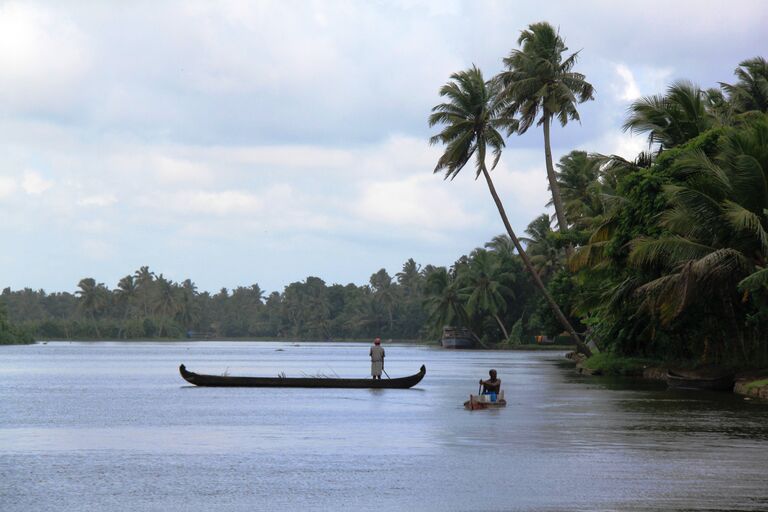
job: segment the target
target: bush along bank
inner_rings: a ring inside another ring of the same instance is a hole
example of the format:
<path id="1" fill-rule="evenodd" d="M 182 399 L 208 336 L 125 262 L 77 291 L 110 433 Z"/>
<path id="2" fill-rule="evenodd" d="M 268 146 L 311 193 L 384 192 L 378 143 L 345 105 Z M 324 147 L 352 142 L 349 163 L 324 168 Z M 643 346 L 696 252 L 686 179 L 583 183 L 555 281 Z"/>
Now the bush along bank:
<path id="1" fill-rule="evenodd" d="M 662 381 L 666 383 L 669 369 L 677 369 L 684 368 L 695 369 L 698 365 L 692 362 L 673 362 L 642 358 L 625 357 L 607 353 L 598 353 L 588 358 L 574 352 L 569 352 L 565 357 L 575 362 L 577 372 L 583 375 L 637 377 L 649 380 Z M 759 370 L 733 371 L 735 382 L 731 392 L 750 398 L 756 398 L 768 400 L 768 369 Z"/>

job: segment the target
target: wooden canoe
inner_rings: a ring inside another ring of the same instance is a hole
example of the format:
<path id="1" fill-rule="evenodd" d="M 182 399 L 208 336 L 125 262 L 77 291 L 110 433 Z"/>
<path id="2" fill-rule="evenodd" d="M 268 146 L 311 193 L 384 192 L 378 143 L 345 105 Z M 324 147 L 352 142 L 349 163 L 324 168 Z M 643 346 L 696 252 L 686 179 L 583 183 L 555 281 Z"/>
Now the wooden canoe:
<path id="1" fill-rule="evenodd" d="M 464 403 L 464 407 L 469 410 L 493 409 L 506 407 L 507 403 L 502 394 L 500 394 L 496 402 L 489 402 L 485 401 L 479 396 L 470 394 L 470 399 Z"/>
<path id="2" fill-rule="evenodd" d="M 418 373 L 410 376 L 392 379 L 373 379 L 317 378 L 307 377 L 299 378 L 277 377 L 246 377 L 206 375 L 194 373 L 187 370 L 183 363 L 179 368 L 182 378 L 188 382 L 197 386 L 210 387 L 284 387 L 307 388 L 361 388 L 384 389 L 405 389 L 413 387 L 422 380 L 426 372 L 426 368 L 423 364 Z"/>
<path id="3" fill-rule="evenodd" d="M 680 370 L 676 371 L 668 370 L 667 375 L 667 383 L 669 388 L 684 389 L 713 390 L 718 391 L 730 391 L 733 389 L 735 378 L 733 374 L 709 374 L 705 372 L 701 372 Z"/>

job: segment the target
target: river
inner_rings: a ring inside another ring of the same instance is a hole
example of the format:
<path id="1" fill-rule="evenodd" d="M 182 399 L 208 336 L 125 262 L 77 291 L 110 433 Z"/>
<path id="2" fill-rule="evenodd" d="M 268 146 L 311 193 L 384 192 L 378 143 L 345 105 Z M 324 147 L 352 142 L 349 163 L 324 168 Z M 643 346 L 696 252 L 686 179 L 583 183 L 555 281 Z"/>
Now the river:
<path id="1" fill-rule="evenodd" d="M 560 352 L 449 351 L 423 346 L 386 344 L 386 371 L 393 377 L 416 373 L 422 363 L 428 368 L 425 379 L 411 390 L 195 388 L 179 378 L 179 363 L 198 373 L 263 376 L 316 374 L 365 377 L 369 368 L 366 343 L 193 342 L 91 343 L 52 342 L 45 344 L 0 347 L 0 511 L 256 511 L 260 510 L 313 511 L 421 510 L 425 511 L 768 510 L 768 404 L 724 393 L 668 391 L 663 386 L 642 381 L 577 376 Z M 491 367 L 498 369 L 509 406 L 503 410 L 465 411 L 462 404 Z"/>

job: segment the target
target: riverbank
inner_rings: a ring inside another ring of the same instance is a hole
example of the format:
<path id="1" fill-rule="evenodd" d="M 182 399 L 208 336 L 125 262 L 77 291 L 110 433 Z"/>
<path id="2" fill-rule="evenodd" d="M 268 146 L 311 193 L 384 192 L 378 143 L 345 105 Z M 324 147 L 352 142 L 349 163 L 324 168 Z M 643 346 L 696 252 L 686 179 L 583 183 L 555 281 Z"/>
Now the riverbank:
<path id="1" fill-rule="evenodd" d="M 598 353 L 589 358 L 574 352 L 569 352 L 565 357 L 575 362 L 575 369 L 579 374 L 594 376 L 619 376 L 640 378 L 648 380 L 661 381 L 667 382 L 668 370 L 673 367 L 696 366 L 691 361 L 687 364 L 679 362 L 673 364 L 657 360 L 640 358 L 621 357 L 605 353 Z M 735 376 L 735 381 L 732 392 L 740 395 L 768 400 L 768 369 L 756 370 L 742 370 L 736 369 L 732 371 Z"/>

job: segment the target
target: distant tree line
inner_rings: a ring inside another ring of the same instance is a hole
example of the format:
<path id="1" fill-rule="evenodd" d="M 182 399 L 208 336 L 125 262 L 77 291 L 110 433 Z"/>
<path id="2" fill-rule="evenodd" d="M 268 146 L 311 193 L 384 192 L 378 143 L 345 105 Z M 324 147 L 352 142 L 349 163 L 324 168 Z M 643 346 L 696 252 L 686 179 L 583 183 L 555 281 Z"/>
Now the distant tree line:
<path id="1" fill-rule="evenodd" d="M 30 333 L 39 339 L 120 339 L 181 338 L 186 337 L 304 339 L 366 339 L 378 336 L 395 339 L 437 339 L 444 325 L 471 326 L 483 343 L 492 345 L 509 341 L 510 329 L 519 339 L 525 331 L 538 332 L 547 326 L 548 315 L 542 315 L 536 297 L 531 294 L 531 285 L 509 243 L 501 236 L 460 259 L 449 268 L 427 265 L 423 267 L 410 258 L 393 277 L 384 268 L 371 275 L 366 285 L 326 284 L 321 278 L 311 276 L 302 281 L 289 284 L 280 292 L 265 293 L 258 284 L 212 293 L 199 291 L 191 279 L 175 282 L 144 267 L 124 277 L 112 288 L 89 277 L 80 280 L 76 293 L 6 288 L 0 294 L 0 303 L 22 332 Z M 542 253 L 546 252 L 542 235 L 531 230 L 533 247 L 542 244 Z"/>

